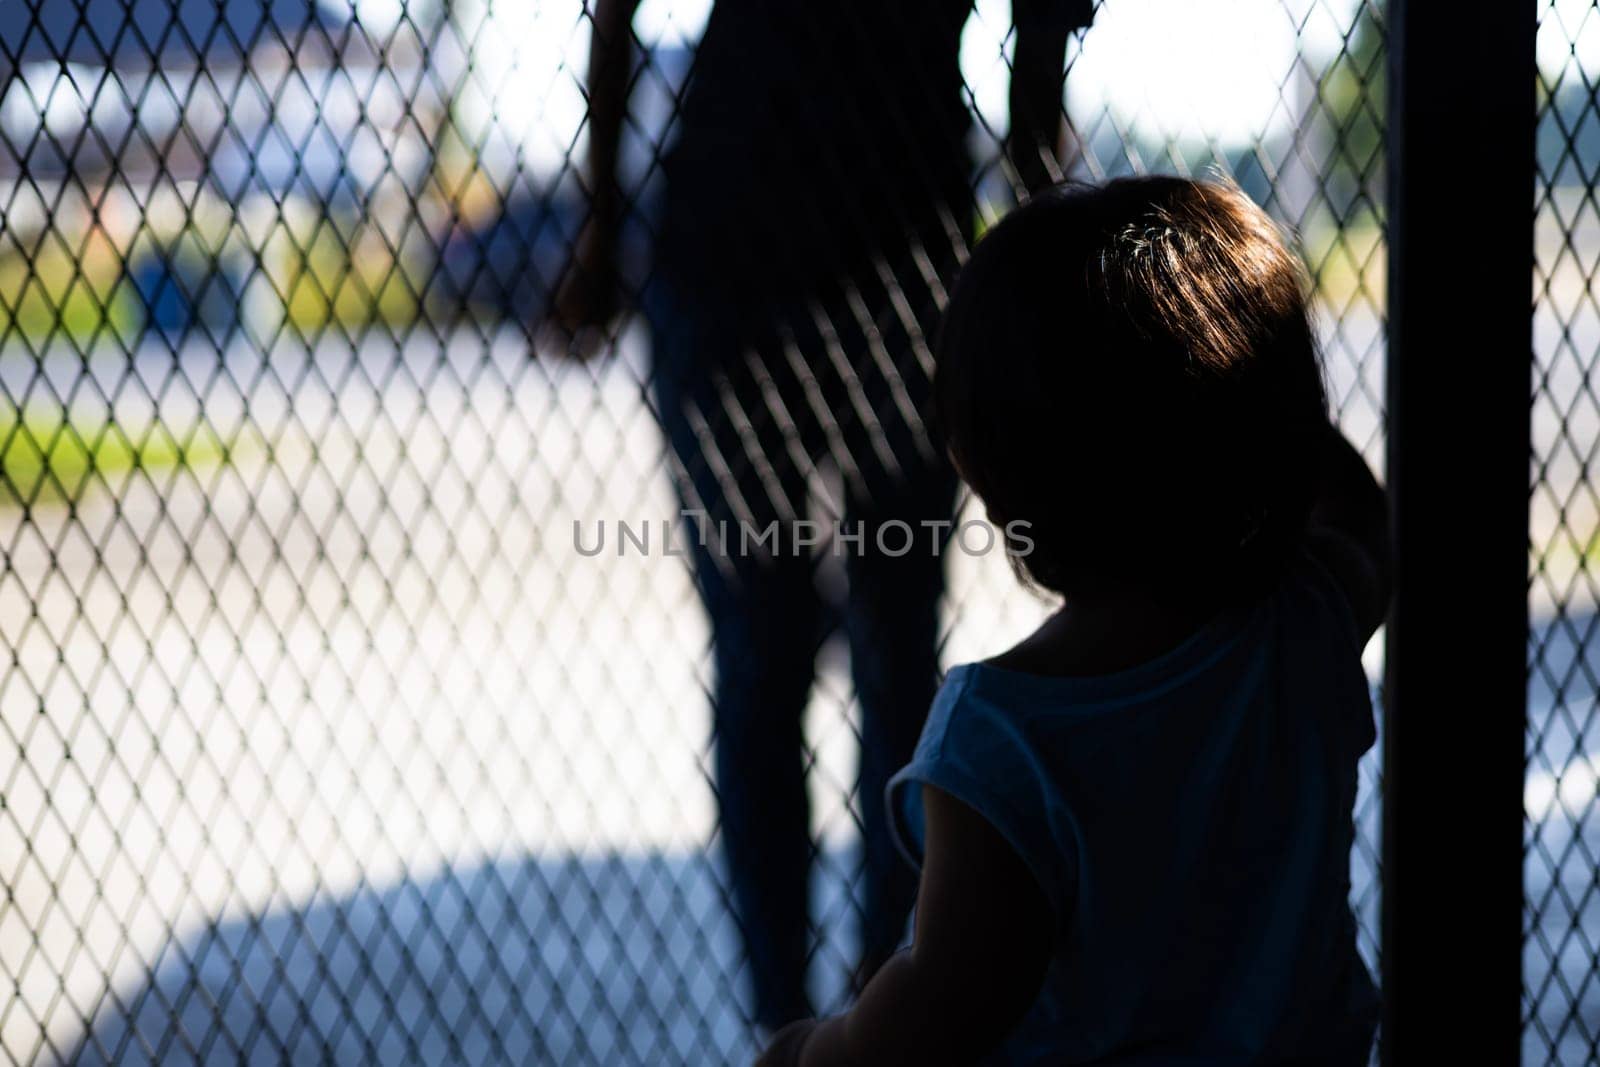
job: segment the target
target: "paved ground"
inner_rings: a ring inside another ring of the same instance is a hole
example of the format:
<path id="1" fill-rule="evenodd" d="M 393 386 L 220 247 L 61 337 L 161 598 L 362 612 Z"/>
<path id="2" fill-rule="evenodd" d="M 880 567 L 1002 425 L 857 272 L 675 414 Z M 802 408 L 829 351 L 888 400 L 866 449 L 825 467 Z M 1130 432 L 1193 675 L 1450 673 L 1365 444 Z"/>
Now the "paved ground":
<path id="1" fill-rule="evenodd" d="M 118 485 L 79 506 L 0 514 L 0 643 L 17 657 L 0 683 L 0 879 L 11 890 L 0 924 L 0 1048 L 19 1061 L 67 1056 L 92 1032 L 88 1062 L 113 1049 L 130 1060 L 232 1062 L 246 1046 L 264 1061 L 416 1056 L 555 1063 L 708 1062 L 687 1050 L 714 1047 L 736 1062 L 747 1054 L 731 932 L 706 850 L 715 825 L 704 779 L 706 632 L 680 562 L 655 556 L 580 558 L 571 547 L 573 519 L 667 519 L 672 510 L 653 428 L 638 404 L 636 345 L 606 370 L 528 368 L 515 337 L 488 346 L 460 337 L 395 355 L 392 344 L 322 355 L 233 353 L 185 355 L 177 365 L 210 388 L 193 394 L 172 377 L 172 358 L 152 354 L 117 404 L 118 419 L 183 425 L 201 409 L 225 437 L 244 425 L 230 468 Z M 1547 912 L 1548 949 L 1529 950 L 1534 976 L 1588 965 L 1586 944 L 1561 927 L 1600 928 L 1580 884 L 1592 867 L 1543 861 L 1574 846 L 1600 852 L 1580 814 L 1594 798 L 1594 764 L 1581 719 L 1594 702 L 1593 598 L 1578 585 L 1576 619 L 1555 629 L 1533 703 L 1544 730 L 1528 793 L 1538 840 L 1528 871 L 1532 898 L 1567 891 Z M 828 649 L 808 726 L 817 751 L 816 822 L 831 861 L 816 890 L 829 937 L 815 974 L 821 1000 L 833 998 L 848 949 L 845 860 L 851 837 L 842 788 L 853 766 L 842 657 Z M 1024 632 L 1042 609 L 1015 590 L 1000 558 L 953 557 L 948 662 L 972 658 Z M 114 360 L 48 363 L 49 374 L 87 410 L 126 370 Z M 1363 439 L 1378 425 L 1362 391 L 1382 382 L 1381 363 L 1358 378 L 1332 359 L 1334 394 L 1354 399 L 1349 425 Z M 1329 343 L 1343 356 L 1371 347 L 1377 322 L 1351 315 Z M 1367 850 L 1352 862 L 1363 919 L 1375 917 Z M 1600 1025 L 1600 996 L 1574 979 L 1572 996 L 1588 1026 Z M 31 373 L 0 360 L 0 375 Z"/>

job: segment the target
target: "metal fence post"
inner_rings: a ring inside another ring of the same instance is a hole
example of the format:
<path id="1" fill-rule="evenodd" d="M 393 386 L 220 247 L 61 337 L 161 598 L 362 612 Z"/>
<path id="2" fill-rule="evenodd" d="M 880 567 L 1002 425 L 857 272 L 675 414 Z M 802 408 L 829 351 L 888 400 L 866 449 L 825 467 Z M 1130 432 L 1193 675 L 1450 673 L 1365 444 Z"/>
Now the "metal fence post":
<path id="1" fill-rule="evenodd" d="M 1448 6 L 1393 0 L 1389 6 L 1388 480 L 1393 508 L 1396 596 L 1387 631 L 1382 869 L 1383 1063 L 1517 1063 L 1520 1044 L 1523 796 L 1526 701 L 1527 574 L 1536 11 L 1496 0 L 1469 0 Z"/>

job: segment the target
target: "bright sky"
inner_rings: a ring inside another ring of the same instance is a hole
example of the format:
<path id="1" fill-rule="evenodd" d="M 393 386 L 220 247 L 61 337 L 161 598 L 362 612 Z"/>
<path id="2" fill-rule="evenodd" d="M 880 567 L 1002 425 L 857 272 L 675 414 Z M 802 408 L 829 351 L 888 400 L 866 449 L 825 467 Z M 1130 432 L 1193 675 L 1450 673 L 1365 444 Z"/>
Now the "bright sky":
<path id="1" fill-rule="evenodd" d="M 1247 142 L 1289 121 L 1281 96 L 1296 56 L 1296 22 L 1300 22 L 1301 51 L 1331 56 L 1358 0 L 1110 0 L 1101 10 L 1069 79 L 1069 99 L 1076 113 L 1088 115 L 1108 107 L 1120 120 L 1137 120 L 1168 136 L 1210 136 L 1226 142 Z M 486 95 L 473 109 L 485 119 L 495 112 L 506 133 L 522 145 L 525 163 L 538 172 L 558 165 L 582 121 L 583 103 L 578 88 L 587 54 L 587 23 L 581 21 L 582 0 L 462 0 L 455 5 L 456 19 L 471 32 L 485 19 L 473 50 Z M 1005 126 L 1006 67 L 1004 58 L 1010 21 L 1010 0 L 979 0 L 963 39 L 962 66 L 981 112 L 1001 129 Z M 697 40 L 710 7 L 710 0 L 643 0 L 634 25 L 643 40 L 670 44 Z M 361 0 L 362 19 L 375 26 L 396 9 L 393 0 Z"/>
<path id="2" fill-rule="evenodd" d="M 1302 102 L 1303 80 L 1292 76 L 1298 54 L 1320 64 L 1336 52 L 1361 0 L 1104 0 L 1068 79 L 1069 107 L 1081 117 L 1107 110 L 1121 123 L 1135 122 L 1153 135 L 1188 139 L 1210 137 L 1224 143 L 1246 143 L 1284 128 Z M 533 172 L 548 172 L 564 158 L 583 118 L 580 78 L 586 62 L 588 26 L 581 18 L 582 0 L 456 0 L 454 17 L 476 37 L 472 54 L 483 96 L 463 103 L 484 122 L 496 114 L 502 130 Z M 980 111 L 999 128 L 1005 127 L 1005 37 L 1009 29 L 1009 0 L 979 0 L 963 40 L 962 65 Z M 1600 14 L 1590 0 L 1542 0 L 1539 58 L 1548 78 L 1568 64 L 1600 72 Z M 665 43 L 694 42 L 703 26 L 711 0 L 643 0 L 635 25 L 643 40 Z M 398 11 L 400 0 L 356 0 L 364 21 L 377 28 Z"/>

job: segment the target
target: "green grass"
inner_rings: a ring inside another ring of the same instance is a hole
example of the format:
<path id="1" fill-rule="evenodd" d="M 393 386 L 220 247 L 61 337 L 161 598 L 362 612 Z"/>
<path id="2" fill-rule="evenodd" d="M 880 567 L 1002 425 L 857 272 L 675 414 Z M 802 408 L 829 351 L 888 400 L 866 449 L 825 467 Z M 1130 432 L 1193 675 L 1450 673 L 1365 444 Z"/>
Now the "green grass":
<path id="1" fill-rule="evenodd" d="M 1300 249 L 1311 277 L 1315 297 L 1338 307 L 1343 307 L 1353 301 L 1371 301 L 1381 306 L 1386 294 L 1384 233 L 1371 214 L 1363 214 L 1343 225 L 1335 225 L 1325 220 L 1314 220 L 1300 235 Z"/>
<path id="2" fill-rule="evenodd" d="M 421 310 L 414 289 L 406 282 L 404 265 L 373 233 L 368 233 L 352 248 L 341 243 L 332 226 L 322 225 L 304 248 L 287 244 L 275 249 L 282 264 L 278 269 L 287 320 L 304 335 L 314 335 L 337 324 L 349 332 L 385 325 L 401 331 L 419 322 Z"/>
<path id="3" fill-rule="evenodd" d="M 155 475 L 179 469 L 201 470 L 229 462 L 229 449 L 207 424 L 176 430 L 159 423 L 130 428 L 110 421 L 75 418 L 57 407 L 33 403 L 19 412 L 17 407 L 0 402 L 0 507 L 76 502 L 90 494 L 122 486 L 133 471 Z"/>
<path id="4" fill-rule="evenodd" d="M 78 257 L 61 241 L 46 241 L 28 258 L 11 243 L 0 241 L 0 342 L 22 338 L 36 348 L 64 338 L 82 346 L 110 338 L 131 346 L 140 336 L 146 313 L 139 296 L 125 276 L 122 258 L 106 240 L 90 239 Z M 282 312 L 293 326 L 308 337 L 338 325 L 351 332 L 382 326 L 404 331 L 419 321 L 422 312 L 417 294 L 426 279 L 414 277 L 408 285 L 405 265 L 371 232 L 353 247 L 343 245 L 331 226 L 319 226 L 302 249 L 285 232 L 268 251 L 266 272 L 282 302 Z M 183 245 L 190 255 L 204 254 L 198 242 Z"/>
<path id="5" fill-rule="evenodd" d="M 132 288 L 122 279 L 120 263 L 105 240 L 90 240 L 79 260 L 59 241 L 43 244 L 29 260 L 10 243 L 0 255 L 0 338 L 9 341 L 18 333 L 37 347 L 62 336 L 84 345 L 109 333 L 127 341 L 135 337 L 140 314 Z"/>

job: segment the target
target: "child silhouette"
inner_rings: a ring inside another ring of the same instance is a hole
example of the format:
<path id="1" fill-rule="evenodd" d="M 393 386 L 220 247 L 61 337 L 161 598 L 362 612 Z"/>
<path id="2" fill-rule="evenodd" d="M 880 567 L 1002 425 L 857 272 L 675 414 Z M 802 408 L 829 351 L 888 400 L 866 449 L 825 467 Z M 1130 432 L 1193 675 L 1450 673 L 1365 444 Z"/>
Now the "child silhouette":
<path id="1" fill-rule="evenodd" d="M 1032 552 L 1014 557 L 1025 578 L 1062 596 L 1065 605 L 1022 643 L 992 659 L 953 668 L 937 695 L 913 760 L 891 780 L 888 804 L 905 851 L 922 866 L 913 946 L 885 964 L 847 1015 L 785 1028 L 761 1063 L 1366 1064 L 1376 1017 L 1376 991 L 1358 955 L 1347 895 L 1357 761 L 1375 737 L 1361 650 L 1384 616 L 1389 595 L 1385 497 L 1359 457 L 1331 426 L 1297 263 L 1264 213 L 1235 188 L 1174 178 L 1139 178 L 1048 192 L 1012 214 L 981 241 L 959 279 L 939 339 L 935 387 L 940 425 L 956 467 L 998 524 L 1027 523 Z"/>

